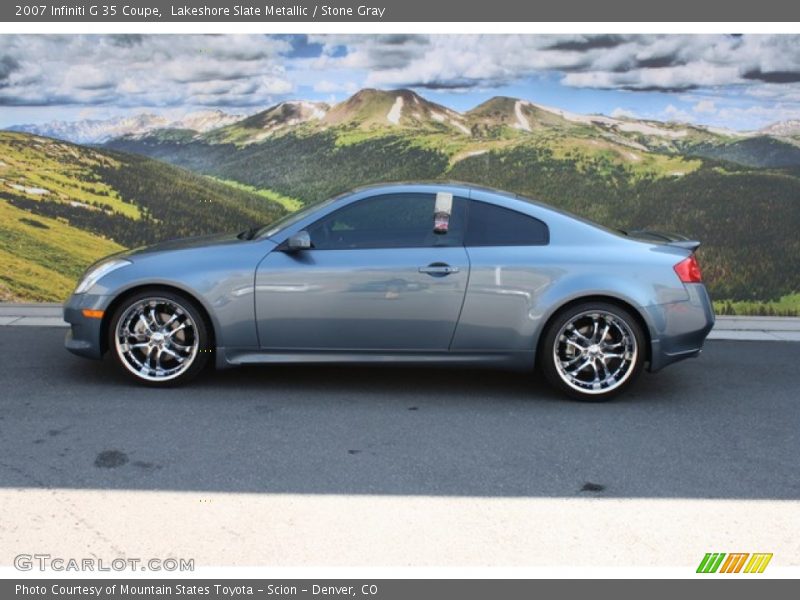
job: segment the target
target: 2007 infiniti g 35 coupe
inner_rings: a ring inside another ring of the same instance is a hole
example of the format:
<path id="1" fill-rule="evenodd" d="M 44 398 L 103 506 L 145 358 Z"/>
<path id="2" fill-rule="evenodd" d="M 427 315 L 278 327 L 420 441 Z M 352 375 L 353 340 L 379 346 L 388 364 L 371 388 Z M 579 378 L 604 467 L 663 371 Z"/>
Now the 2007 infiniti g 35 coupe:
<path id="1" fill-rule="evenodd" d="M 218 368 L 257 363 L 431 363 L 532 368 L 537 365 L 551 385 L 576 398 L 603 400 L 627 388 L 646 365 L 650 372 L 699 353 L 715 319 L 694 252 L 699 244 L 673 235 L 614 232 L 542 204 L 510 194 L 462 184 L 392 184 L 359 189 L 295 213 L 271 225 L 241 233 L 168 242 L 115 255 L 90 266 L 64 308 L 65 319 L 72 325 L 65 342 L 68 351 L 98 359 L 109 349 L 123 369 L 141 383 L 161 385 L 188 381 L 213 357 Z"/>

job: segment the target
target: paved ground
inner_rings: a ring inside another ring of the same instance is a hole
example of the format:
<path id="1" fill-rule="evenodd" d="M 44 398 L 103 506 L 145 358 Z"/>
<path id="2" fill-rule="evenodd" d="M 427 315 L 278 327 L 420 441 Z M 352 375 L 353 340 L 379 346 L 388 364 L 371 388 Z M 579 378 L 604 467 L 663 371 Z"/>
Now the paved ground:
<path id="1" fill-rule="evenodd" d="M 110 362 L 91 362 L 71 356 L 62 349 L 62 328 L 2 327 L 0 337 L 0 565 L 8 565 L 16 552 L 91 553 L 101 556 L 154 554 L 196 557 L 200 564 L 336 564 L 419 565 L 510 564 L 693 565 L 705 551 L 774 551 L 776 565 L 800 565 L 800 461 L 800 400 L 796 386 L 800 343 L 710 341 L 703 356 L 644 377 L 630 395 L 609 404 L 593 405 L 563 400 L 525 374 L 479 371 L 270 366 L 208 374 L 188 388 L 155 391 L 129 384 Z"/>

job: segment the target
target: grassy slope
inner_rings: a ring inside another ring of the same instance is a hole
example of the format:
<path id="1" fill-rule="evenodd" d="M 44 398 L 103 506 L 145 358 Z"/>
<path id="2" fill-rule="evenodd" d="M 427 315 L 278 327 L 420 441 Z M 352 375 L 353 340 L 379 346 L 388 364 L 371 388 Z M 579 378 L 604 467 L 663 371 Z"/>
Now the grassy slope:
<path id="1" fill-rule="evenodd" d="M 80 202 L 94 209 L 115 212 L 134 220 L 142 217 L 139 209 L 134 205 L 123 201 L 117 192 L 102 181 L 95 171 L 97 167 L 119 168 L 119 162 L 103 153 L 71 144 L 21 133 L 0 132 L 0 181 L 6 189 L 10 188 L 32 199 L 67 204 Z M 27 189 L 36 188 L 47 190 L 47 194 L 42 195 L 13 188 L 13 184 Z"/>
<path id="2" fill-rule="evenodd" d="M 287 196 L 266 188 L 258 188 L 237 182 L 238 181 L 215 178 L 208 176 L 212 179 L 219 182 L 234 188 L 261 196 L 272 202 L 278 203 L 289 212 L 293 212 L 303 207 L 303 202 L 295 198 Z"/>
<path id="3" fill-rule="evenodd" d="M 795 294 L 790 294 L 771 301 L 715 301 L 714 304 L 717 314 L 722 315 L 749 315 L 772 316 L 783 316 L 796 317 L 800 316 L 800 293 Z"/>
<path id="4" fill-rule="evenodd" d="M 123 250 L 122 245 L 81 230 L 59 220 L 35 215 L 0 201 L 0 263 L 4 266 L 0 272 L 0 301 L 58 301 L 64 299 L 74 287 L 76 280 L 86 266 L 99 258 Z"/>
<path id="5" fill-rule="evenodd" d="M 60 301 L 66 297 L 84 268 L 99 258 L 131 246 L 177 237 L 243 229 L 255 223 L 268 222 L 285 213 L 277 198 L 230 186 L 144 157 L 88 148 L 26 134 L 0 132 L 0 301 Z"/>

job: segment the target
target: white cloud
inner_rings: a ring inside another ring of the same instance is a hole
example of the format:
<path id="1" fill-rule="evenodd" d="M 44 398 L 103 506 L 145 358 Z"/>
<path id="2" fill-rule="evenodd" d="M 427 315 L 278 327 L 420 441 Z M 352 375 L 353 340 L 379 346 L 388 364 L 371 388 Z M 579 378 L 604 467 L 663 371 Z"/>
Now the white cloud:
<path id="1" fill-rule="evenodd" d="M 662 117 L 664 120 L 676 122 L 693 122 L 697 118 L 684 110 L 677 107 L 670 103 L 662 112 Z"/>
<path id="2" fill-rule="evenodd" d="M 315 36 L 313 40 L 324 45 L 325 51 L 322 56 L 311 63 L 309 67 L 321 70 L 338 69 L 362 70 L 367 72 L 366 85 L 380 87 L 409 86 L 436 88 L 484 87 L 510 81 L 520 76 L 550 67 L 550 63 L 556 58 L 559 65 L 567 67 L 578 66 L 583 60 L 579 53 L 555 50 L 543 51 L 562 38 L 549 36 L 514 35 L 443 35 L 439 36 Z M 333 50 L 342 46 L 347 46 L 347 55 L 335 57 Z"/>
<path id="3" fill-rule="evenodd" d="M 739 82 L 739 67 L 735 65 L 722 65 L 710 63 L 703 59 L 689 64 L 654 68 L 636 68 L 626 71 L 589 71 L 566 74 L 563 81 L 566 85 L 578 87 L 608 88 L 618 88 L 634 90 L 666 90 L 670 91 L 688 89 L 703 86 L 720 86 Z"/>
<path id="4" fill-rule="evenodd" d="M 746 122 L 757 123 L 763 126 L 782 121 L 792 120 L 796 120 L 800 119 L 800 106 L 794 105 L 775 104 L 771 105 L 756 105 L 745 107 L 733 106 L 720 108 L 715 116 L 718 121 L 722 123 L 731 123 Z"/>
<path id="5" fill-rule="evenodd" d="M 313 41 L 323 44 L 324 54 L 310 63 L 312 69 L 356 69 L 368 72 L 366 84 L 384 87 L 414 86 L 445 89 L 496 86 L 544 72 L 560 73 L 564 84 L 570 86 L 608 89 L 659 90 L 673 91 L 736 85 L 756 87 L 771 83 L 785 86 L 800 82 L 800 36 L 747 35 L 743 36 L 711 35 L 569 35 L 434 35 L 430 36 L 316 36 Z M 335 50 L 344 46 L 348 50 L 345 56 L 337 56 Z"/>
<path id="6" fill-rule="evenodd" d="M 640 118 L 634 111 L 620 107 L 616 107 L 611 113 L 610 117 L 611 116 L 615 118 L 628 118 L 635 119 Z"/>
<path id="7" fill-rule="evenodd" d="M 200 105 L 204 104 L 241 106 L 264 105 L 274 96 L 291 92 L 294 86 L 285 72 L 283 55 L 291 49 L 286 39 L 249 35 L 187 35 L 119 36 L 63 35 L 57 36 L 25 35 L 0 37 L 0 104 L 10 105 L 69 104 L 88 105 L 149 106 Z"/>
<path id="8" fill-rule="evenodd" d="M 717 108 L 715 102 L 711 100 L 699 100 L 692 108 L 693 112 L 701 114 L 713 114 L 717 112 Z"/>
<path id="9" fill-rule="evenodd" d="M 763 84 L 746 88 L 745 95 L 751 98 L 758 100 L 766 99 L 779 102 L 800 103 L 800 84 Z"/>
<path id="10" fill-rule="evenodd" d="M 321 44 L 321 56 L 292 56 L 293 43 L 290 37 L 254 35 L 154 35 L 150 36 L 0 35 L 0 105 L 102 107 L 123 110 L 130 107 L 155 107 L 158 111 L 194 105 L 245 107 L 261 107 L 311 89 L 319 97 L 341 97 L 365 86 L 427 88 L 444 99 L 452 92 L 495 89 L 509 83 L 523 87 L 533 77 L 559 81 L 566 86 L 597 89 L 676 92 L 670 111 L 638 100 L 615 100 L 651 117 L 695 122 L 699 119 L 747 124 L 795 117 L 800 106 L 800 35 L 322 35 L 309 37 L 307 45 Z M 634 117 L 629 108 L 619 108 L 613 114 Z"/>
<path id="11" fill-rule="evenodd" d="M 333 94 L 340 92 L 344 92 L 350 94 L 352 94 L 359 90 L 359 86 L 354 82 L 350 81 L 341 83 L 323 79 L 314 83 L 313 88 L 315 92 Z"/>

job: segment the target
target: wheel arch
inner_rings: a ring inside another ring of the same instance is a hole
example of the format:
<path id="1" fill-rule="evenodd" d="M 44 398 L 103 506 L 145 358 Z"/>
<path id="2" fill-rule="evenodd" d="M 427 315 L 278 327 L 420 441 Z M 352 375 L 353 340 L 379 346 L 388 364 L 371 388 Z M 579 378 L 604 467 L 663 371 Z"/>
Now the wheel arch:
<path id="1" fill-rule="evenodd" d="M 211 350 L 215 352 L 217 336 L 215 324 L 207 307 L 198 295 L 178 286 L 160 283 L 146 283 L 129 287 L 117 294 L 105 310 L 101 324 L 100 334 L 101 354 L 105 354 L 108 349 L 109 329 L 111 325 L 111 320 L 120 305 L 127 299 L 146 290 L 169 292 L 183 297 L 192 302 L 200 312 L 206 326 L 209 336 L 208 345 Z"/>
<path id="2" fill-rule="evenodd" d="M 569 299 L 553 309 L 543 322 L 537 333 L 537 339 L 535 353 L 535 359 L 538 364 L 544 340 L 544 333 L 553 321 L 564 312 L 577 305 L 588 302 L 603 302 L 615 305 L 626 310 L 632 314 L 641 328 L 645 337 L 645 361 L 650 362 L 652 358 L 652 335 L 650 323 L 642 310 L 630 301 L 613 295 L 603 294 L 590 294 Z"/>

